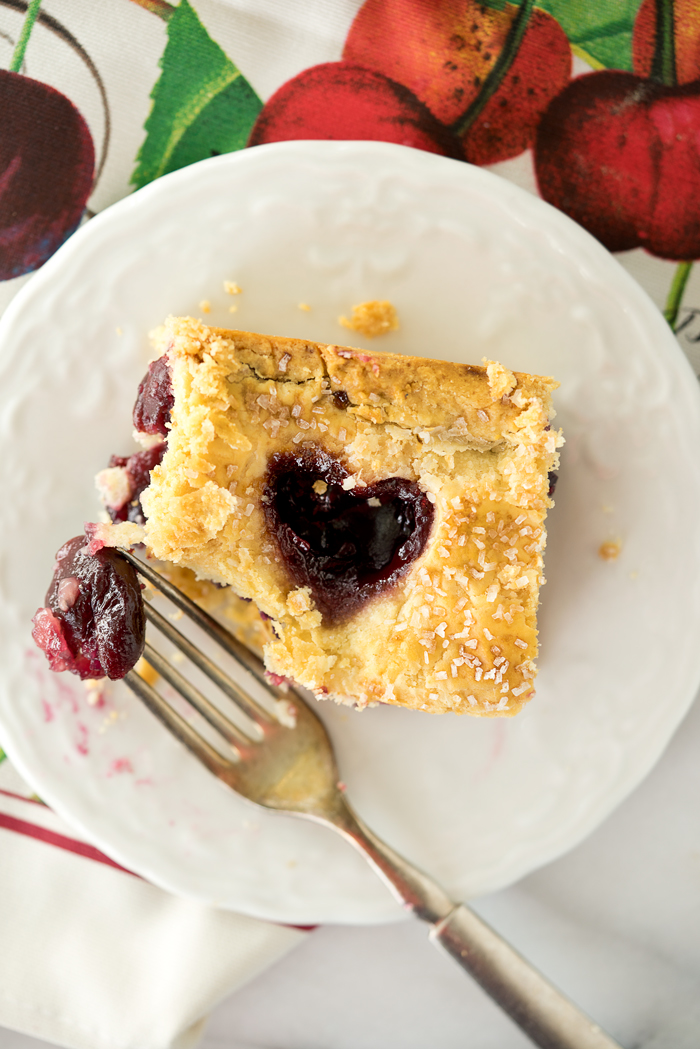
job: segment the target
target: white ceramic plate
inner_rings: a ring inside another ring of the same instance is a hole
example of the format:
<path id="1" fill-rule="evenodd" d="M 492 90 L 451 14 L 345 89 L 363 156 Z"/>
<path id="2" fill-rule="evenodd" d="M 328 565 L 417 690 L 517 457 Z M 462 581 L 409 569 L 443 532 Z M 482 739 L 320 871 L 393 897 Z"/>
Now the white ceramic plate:
<path id="1" fill-rule="evenodd" d="M 555 375 L 562 383 L 555 402 L 567 438 L 546 560 L 548 583 L 542 595 L 539 694 L 514 720 L 478 720 L 377 708 L 361 714 L 319 703 L 336 743 L 350 798 L 372 827 L 461 898 L 497 889 L 575 845 L 609 814 L 655 763 L 694 696 L 700 674 L 697 645 L 700 623 L 700 501 L 700 414 L 696 380 L 659 313 L 635 282 L 593 239 L 555 210 L 498 177 L 456 162 L 386 144 L 313 142 L 265 146 L 204 162 L 171 175 L 107 210 L 74 235 L 17 297 L 0 325 L 1 526 L 0 719 L 3 746 L 42 798 L 116 860 L 172 891 L 254 915 L 295 923 L 384 921 L 402 917 L 385 888 L 345 843 L 320 827 L 254 809 L 208 775 L 121 686 L 115 686 L 104 708 L 89 707 L 76 678 L 50 674 L 30 643 L 29 619 L 43 598 L 56 548 L 97 514 L 91 478 L 112 453 L 130 451 L 130 408 L 148 356 L 146 333 L 171 312 L 201 314 L 200 300 L 210 300 L 212 323 L 326 341 L 350 341 L 336 319 L 361 300 L 388 297 L 398 308 L 402 328 L 380 342 L 383 349 L 478 363 L 485 354 L 515 368 Z M 614 563 L 601 560 L 597 548 L 607 539 L 620 539 L 623 551 Z M 224 279 L 237 281 L 244 291 L 233 300 L 223 290 Z"/>

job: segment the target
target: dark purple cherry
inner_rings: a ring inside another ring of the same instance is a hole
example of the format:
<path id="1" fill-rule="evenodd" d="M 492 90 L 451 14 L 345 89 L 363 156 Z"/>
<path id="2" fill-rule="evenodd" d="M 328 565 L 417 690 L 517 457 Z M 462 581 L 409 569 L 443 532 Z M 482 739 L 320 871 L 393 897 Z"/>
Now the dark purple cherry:
<path id="1" fill-rule="evenodd" d="M 46 607 L 39 609 L 34 617 L 32 635 L 38 647 L 44 651 L 52 670 L 73 672 L 82 679 L 107 677 L 114 680 L 122 678 L 135 664 L 143 652 L 145 641 L 145 619 L 139 581 L 136 571 L 115 549 L 105 547 L 92 555 L 85 554 L 86 536 L 78 536 L 68 541 L 57 553 L 53 578 L 46 596 Z"/>
<path id="2" fill-rule="evenodd" d="M 414 481 L 394 476 L 369 486 L 346 490 L 342 486 L 349 473 L 341 463 L 320 449 L 299 454 L 281 453 L 270 459 L 263 503 L 268 528 L 276 539 L 287 569 L 297 585 L 310 587 L 316 605 L 326 622 L 337 622 L 355 613 L 364 603 L 393 586 L 422 552 L 430 532 L 434 515 L 433 506 L 426 494 Z"/>
<path id="3" fill-rule="evenodd" d="M 117 522 L 129 521 L 143 525 L 146 519 L 141 505 L 140 498 L 143 492 L 150 485 L 150 472 L 161 462 L 167 446 L 165 441 L 150 448 L 135 453 L 130 457 L 111 456 L 109 466 L 125 468 L 129 484 L 129 495 L 126 501 L 119 507 L 106 507 L 112 521 Z"/>
<path id="4" fill-rule="evenodd" d="M 137 431 L 167 437 L 171 410 L 174 404 L 170 369 L 166 356 L 161 357 L 150 364 L 148 371 L 139 385 L 137 396 L 133 411 L 133 422 Z"/>
<path id="5" fill-rule="evenodd" d="M 86 122 L 68 98 L 48 85 L 13 72 L 0 69 L 0 280 L 7 280 L 35 270 L 50 257 L 79 224 L 92 188 L 94 169 L 94 146 Z"/>

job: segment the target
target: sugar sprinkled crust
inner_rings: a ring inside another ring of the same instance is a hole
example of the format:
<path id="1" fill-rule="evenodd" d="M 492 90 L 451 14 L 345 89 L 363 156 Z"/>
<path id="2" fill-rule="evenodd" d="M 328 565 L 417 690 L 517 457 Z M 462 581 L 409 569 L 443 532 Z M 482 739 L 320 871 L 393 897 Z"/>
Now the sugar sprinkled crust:
<path id="1" fill-rule="evenodd" d="M 515 714 L 532 695 L 537 647 L 536 613 L 545 540 L 544 519 L 549 506 L 548 473 L 556 468 L 561 436 L 549 427 L 554 380 L 510 372 L 495 362 L 476 367 L 210 328 L 190 319 L 170 319 L 158 335 L 159 350 L 169 355 L 175 399 L 166 454 L 142 496 L 149 546 L 157 557 L 194 570 L 202 578 L 229 584 L 273 619 L 275 633 L 265 645 L 265 660 L 271 672 L 297 680 L 317 694 L 363 706 L 377 701 L 435 712 L 451 711 L 491 716 Z M 349 485 L 369 485 L 390 476 L 414 480 L 433 503 L 435 514 L 429 541 L 406 575 L 390 590 L 369 601 L 355 616 L 335 624 L 325 623 L 308 589 L 295 584 L 266 525 L 262 501 L 270 456 L 307 447 L 320 448 L 345 463 Z"/>

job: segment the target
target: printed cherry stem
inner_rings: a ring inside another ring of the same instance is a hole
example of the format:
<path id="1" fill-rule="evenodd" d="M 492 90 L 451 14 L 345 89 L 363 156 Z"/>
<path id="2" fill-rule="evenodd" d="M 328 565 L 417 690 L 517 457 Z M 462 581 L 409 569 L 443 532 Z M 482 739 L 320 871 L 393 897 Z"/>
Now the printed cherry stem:
<path id="1" fill-rule="evenodd" d="M 28 6 L 18 41 L 15 47 L 9 67 L 9 72 L 20 73 L 23 62 L 25 53 L 30 36 L 38 15 L 42 0 L 31 0 Z"/>
<path id="2" fill-rule="evenodd" d="M 674 0 L 656 0 L 656 26 L 655 47 L 650 78 L 668 86 L 676 86 L 677 82 L 675 55 L 674 10 Z M 684 261 L 677 265 L 663 312 L 664 316 L 672 330 L 676 329 L 680 307 L 693 265 L 693 261 Z"/>
<path id="3" fill-rule="evenodd" d="M 692 261 L 680 262 L 675 272 L 663 312 L 665 318 L 673 331 L 675 332 L 677 324 L 678 316 L 683 296 L 690 274 L 693 265 Z"/>
<path id="4" fill-rule="evenodd" d="M 676 86 L 677 82 L 675 54 L 674 25 L 674 0 L 656 0 L 656 8 L 655 47 L 651 71 L 651 79 L 669 86 Z"/>
<path id="5" fill-rule="evenodd" d="M 452 124 L 450 129 L 457 137 L 461 137 L 472 125 L 500 85 L 516 57 L 530 18 L 535 0 L 522 0 L 510 28 L 503 46 L 490 72 L 484 81 L 479 93 L 464 113 Z"/>
<path id="6" fill-rule="evenodd" d="M 169 20 L 175 12 L 176 7 L 165 0 L 132 0 L 132 2 L 156 15 L 165 21 Z"/>

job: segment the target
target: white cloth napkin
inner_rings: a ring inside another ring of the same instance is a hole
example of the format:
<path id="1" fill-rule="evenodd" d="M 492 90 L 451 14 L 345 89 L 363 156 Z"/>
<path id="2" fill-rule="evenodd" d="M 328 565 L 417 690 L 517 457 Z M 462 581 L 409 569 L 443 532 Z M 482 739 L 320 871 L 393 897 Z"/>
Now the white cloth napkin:
<path id="1" fill-rule="evenodd" d="M 302 930 L 260 921 L 174 897 L 115 865 L 36 799 L 6 759 L 0 766 L 0 924 L 3 934 L 0 955 L 0 1024 L 72 1049 L 187 1049 L 199 1040 L 208 1012 L 233 990 L 247 982 L 304 938 Z"/>

